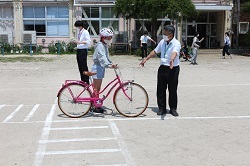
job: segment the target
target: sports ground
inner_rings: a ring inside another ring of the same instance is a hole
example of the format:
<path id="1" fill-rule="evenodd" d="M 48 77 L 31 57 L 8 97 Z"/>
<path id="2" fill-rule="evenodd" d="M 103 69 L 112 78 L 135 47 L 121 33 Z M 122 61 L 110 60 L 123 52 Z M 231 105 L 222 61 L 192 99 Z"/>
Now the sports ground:
<path id="1" fill-rule="evenodd" d="M 142 116 L 134 118 L 127 118 L 117 114 L 110 96 L 104 104 L 107 114 L 95 116 L 89 115 L 75 119 L 66 117 L 57 106 L 57 93 L 63 81 L 67 79 L 79 80 L 79 75 L 75 55 L 50 55 L 42 56 L 34 55 L 33 58 L 44 57 L 48 61 L 26 62 L 0 62 L 0 157 L 0 165 L 9 166 L 16 165 L 20 166 L 39 165 L 48 166 L 179 166 L 213 166 L 217 165 L 234 166 L 245 166 L 250 165 L 250 74 L 250 58 L 248 57 L 234 55 L 232 60 L 228 57 L 221 59 L 219 54 L 202 54 L 198 55 L 198 65 L 191 65 L 187 62 L 181 62 L 180 67 L 178 94 L 178 109 L 179 117 L 174 117 L 169 114 L 163 117 L 155 115 L 157 111 L 156 94 L 156 75 L 159 64 L 159 58 L 150 59 L 143 68 L 139 66 L 139 57 L 127 55 L 111 56 L 113 62 L 119 64 L 124 79 L 133 79 L 147 90 L 149 97 L 149 106 Z M 109 68 L 105 74 L 104 84 L 114 77 L 114 72 Z M 88 56 L 88 64 L 90 69 L 93 60 Z M 13 55 L 3 57 L 13 57 Z"/>

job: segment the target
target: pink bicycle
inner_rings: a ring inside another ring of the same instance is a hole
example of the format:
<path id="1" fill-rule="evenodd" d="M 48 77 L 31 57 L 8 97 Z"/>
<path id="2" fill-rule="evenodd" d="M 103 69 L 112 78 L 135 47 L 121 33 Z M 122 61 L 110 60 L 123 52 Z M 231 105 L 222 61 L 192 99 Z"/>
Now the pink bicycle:
<path id="1" fill-rule="evenodd" d="M 113 96 L 113 103 L 118 112 L 123 115 L 127 117 L 135 117 L 141 115 L 146 109 L 148 105 L 148 95 L 145 89 L 140 85 L 131 80 L 123 82 L 120 77 L 121 73 L 118 67 L 114 69 L 116 75 L 115 79 L 107 84 L 104 89 L 103 89 L 98 93 L 93 91 L 93 84 L 88 84 L 82 81 L 72 80 L 66 80 L 64 85 L 59 91 L 57 95 L 58 99 L 58 105 L 61 111 L 66 115 L 73 118 L 78 118 L 85 115 L 90 111 L 93 106 L 97 108 L 102 106 L 105 99 L 109 96 L 113 89 L 115 89 Z M 109 87 L 111 87 L 107 93 L 102 97 L 94 97 L 100 95 Z M 96 73 L 87 72 L 87 75 L 91 76 Z"/>

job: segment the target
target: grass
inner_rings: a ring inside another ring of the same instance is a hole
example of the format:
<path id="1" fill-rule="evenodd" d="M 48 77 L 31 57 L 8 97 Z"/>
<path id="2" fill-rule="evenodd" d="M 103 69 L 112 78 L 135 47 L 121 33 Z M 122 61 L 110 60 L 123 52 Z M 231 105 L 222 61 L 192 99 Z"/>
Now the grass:
<path id="1" fill-rule="evenodd" d="M 38 57 L 26 57 L 22 56 L 24 57 L 20 56 L 22 57 L 0 57 L 0 62 L 52 62 L 52 61 L 56 59 L 54 58 Z"/>

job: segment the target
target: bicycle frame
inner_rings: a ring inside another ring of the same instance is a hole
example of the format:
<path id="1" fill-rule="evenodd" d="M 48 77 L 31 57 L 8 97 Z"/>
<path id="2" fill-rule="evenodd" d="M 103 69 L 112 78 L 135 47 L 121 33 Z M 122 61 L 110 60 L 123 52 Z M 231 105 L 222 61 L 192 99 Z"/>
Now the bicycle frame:
<path id="1" fill-rule="evenodd" d="M 126 93 L 124 88 L 123 87 L 124 84 L 127 84 L 133 82 L 133 80 L 124 82 L 121 81 L 120 77 L 117 72 L 115 68 L 116 78 L 111 81 L 99 92 L 98 93 L 93 90 L 93 83 L 92 84 L 88 84 L 82 81 L 74 80 L 65 80 L 65 85 L 63 86 L 67 86 L 69 84 L 75 84 L 75 83 L 83 85 L 86 88 L 81 91 L 78 96 L 74 96 L 74 95 L 69 87 L 67 87 L 73 99 L 73 102 L 92 102 L 95 107 L 97 107 L 97 108 L 102 106 L 103 102 L 110 94 L 117 85 L 119 85 L 116 89 L 115 94 L 119 87 L 122 87 L 122 90 L 126 97 L 130 100 L 132 100 Z M 92 96 L 91 98 L 82 98 L 80 97 L 82 94 L 87 88 L 90 92 Z M 102 94 L 107 88 L 111 86 L 112 84 L 112 86 L 109 90 L 102 98 L 96 97 L 93 96 L 98 96 Z M 57 93 L 59 94 L 61 90 Z M 114 100 L 114 95 L 113 97 L 113 102 Z M 90 88 L 91 86 L 92 88 Z"/>

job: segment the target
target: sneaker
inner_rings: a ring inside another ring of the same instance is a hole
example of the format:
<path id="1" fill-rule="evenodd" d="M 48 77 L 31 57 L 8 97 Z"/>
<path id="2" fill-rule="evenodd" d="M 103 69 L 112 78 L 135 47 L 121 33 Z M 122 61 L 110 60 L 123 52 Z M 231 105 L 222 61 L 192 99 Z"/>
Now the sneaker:
<path id="1" fill-rule="evenodd" d="M 159 110 L 157 113 L 157 115 L 162 115 L 167 114 L 167 111 L 166 110 L 164 111 L 160 109 Z"/>
<path id="2" fill-rule="evenodd" d="M 197 65 L 199 64 L 195 62 L 194 64 L 193 62 L 193 65 Z"/>
<path id="3" fill-rule="evenodd" d="M 177 109 L 172 109 L 171 111 L 170 109 L 170 114 L 171 114 L 176 117 L 179 116 L 179 115 L 176 110 Z"/>
<path id="4" fill-rule="evenodd" d="M 106 111 L 100 107 L 98 108 L 93 109 L 93 112 L 98 114 L 102 114 Z"/>

